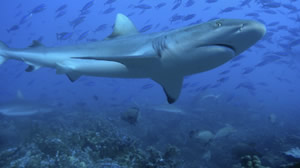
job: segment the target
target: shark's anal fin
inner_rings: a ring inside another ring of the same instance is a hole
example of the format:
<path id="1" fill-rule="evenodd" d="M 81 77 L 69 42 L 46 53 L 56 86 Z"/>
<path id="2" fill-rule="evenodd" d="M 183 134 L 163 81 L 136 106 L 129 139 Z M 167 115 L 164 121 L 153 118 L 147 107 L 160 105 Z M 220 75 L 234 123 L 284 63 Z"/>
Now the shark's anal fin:
<path id="1" fill-rule="evenodd" d="M 31 72 L 36 70 L 40 68 L 40 66 L 32 65 L 28 65 L 28 67 L 24 70 L 27 72 Z"/>
<path id="2" fill-rule="evenodd" d="M 174 74 L 171 74 L 167 75 L 163 75 L 151 78 L 162 86 L 165 93 L 167 97 L 168 103 L 172 104 L 173 103 L 176 101 L 180 94 L 182 86 L 183 80 L 183 76 L 178 75 Z"/>

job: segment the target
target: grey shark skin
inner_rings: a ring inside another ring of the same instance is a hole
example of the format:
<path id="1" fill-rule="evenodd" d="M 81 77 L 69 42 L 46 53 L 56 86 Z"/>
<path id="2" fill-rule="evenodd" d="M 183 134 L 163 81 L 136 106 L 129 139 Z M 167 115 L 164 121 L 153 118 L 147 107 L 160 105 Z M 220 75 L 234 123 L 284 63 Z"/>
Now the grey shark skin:
<path id="1" fill-rule="evenodd" d="M 15 49 L 9 48 L 3 43 L 0 44 L 0 64 L 9 59 L 14 59 L 23 61 L 29 65 L 26 71 L 30 72 L 41 67 L 48 67 L 56 69 L 57 74 L 66 74 L 72 82 L 82 75 L 105 77 L 138 78 L 151 78 L 162 86 L 167 96 L 169 104 L 175 102 L 180 93 L 184 76 L 206 71 L 220 66 L 249 48 L 264 36 L 266 29 L 264 25 L 255 21 L 248 20 L 228 19 L 221 19 L 169 31 L 149 34 L 140 34 L 130 20 L 122 14 L 118 14 L 116 20 L 113 33 L 105 39 L 101 41 L 90 43 L 77 45 L 57 47 L 46 47 L 34 41 L 30 47 L 23 49 Z"/>
<path id="2" fill-rule="evenodd" d="M 18 89 L 16 99 L 14 100 L 9 101 L 0 103 L 0 114 L 2 115 L 14 117 L 23 116 L 29 116 L 37 114 L 54 112 L 55 111 L 54 107 L 53 107 L 49 105 L 43 104 L 33 101 L 25 100 L 23 95 L 21 91 L 19 90 Z"/>
<path id="3" fill-rule="evenodd" d="M 15 116 L 13 117 L 20 116 L 29 116 L 34 115 L 40 113 L 48 113 L 54 111 L 50 106 L 43 105 L 28 101 L 21 100 L 18 100 L 10 102 L 4 104 L 0 104 L 0 114 L 7 116 Z"/>

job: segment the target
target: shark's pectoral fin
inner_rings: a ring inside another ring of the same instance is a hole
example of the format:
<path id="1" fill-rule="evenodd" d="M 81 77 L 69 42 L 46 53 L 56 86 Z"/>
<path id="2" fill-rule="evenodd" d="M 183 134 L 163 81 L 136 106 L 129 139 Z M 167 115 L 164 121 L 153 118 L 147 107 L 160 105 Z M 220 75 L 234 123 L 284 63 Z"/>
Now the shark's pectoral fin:
<path id="1" fill-rule="evenodd" d="M 158 77 L 153 77 L 152 79 L 158 83 L 162 86 L 167 97 L 168 102 L 171 104 L 175 102 L 179 96 L 181 91 L 183 80 L 183 76 L 174 75 L 170 75 L 170 74 L 168 75 L 162 75 Z"/>
<path id="2" fill-rule="evenodd" d="M 116 20 L 114 25 L 114 29 L 112 33 L 108 38 L 113 38 L 125 35 L 130 35 L 138 33 L 137 29 L 136 28 L 132 22 L 128 17 L 124 15 L 119 13 L 120 14 L 117 14 Z"/>
<path id="3" fill-rule="evenodd" d="M 41 66 L 33 65 L 28 65 L 28 67 L 24 70 L 27 72 L 31 72 L 39 69 L 40 67 Z"/>
<path id="4" fill-rule="evenodd" d="M 75 82 L 76 80 L 80 78 L 80 75 L 76 73 L 68 73 L 66 74 L 68 78 L 71 82 Z"/>

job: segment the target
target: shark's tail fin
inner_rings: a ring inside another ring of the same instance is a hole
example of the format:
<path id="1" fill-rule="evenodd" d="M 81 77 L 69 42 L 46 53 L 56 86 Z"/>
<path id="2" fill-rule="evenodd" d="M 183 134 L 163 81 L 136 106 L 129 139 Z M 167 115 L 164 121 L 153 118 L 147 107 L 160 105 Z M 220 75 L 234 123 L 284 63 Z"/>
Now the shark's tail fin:
<path id="1" fill-rule="evenodd" d="M 7 59 L 6 57 L 5 59 L 4 52 L 8 47 L 6 44 L 1 41 L 0 42 L 0 65 L 6 61 Z"/>

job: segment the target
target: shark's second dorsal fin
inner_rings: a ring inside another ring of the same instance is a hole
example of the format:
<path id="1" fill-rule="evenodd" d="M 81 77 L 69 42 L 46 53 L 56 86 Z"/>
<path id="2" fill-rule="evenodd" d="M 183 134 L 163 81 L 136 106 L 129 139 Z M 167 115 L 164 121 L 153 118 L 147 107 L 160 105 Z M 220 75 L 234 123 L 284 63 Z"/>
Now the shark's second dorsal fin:
<path id="1" fill-rule="evenodd" d="M 39 41 L 35 40 L 33 40 L 31 45 L 29 46 L 30 48 L 41 47 L 43 46 Z"/>
<path id="2" fill-rule="evenodd" d="M 122 14 L 118 13 L 116 17 L 116 20 L 114 25 L 114 29 L 112 33 L 108 38 L 113 38 L 121 36 L 128 35 L 137 34 L 138 32 L 135 26 L 130 19 L 126 16 Z"/>

